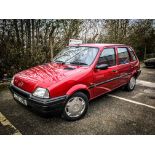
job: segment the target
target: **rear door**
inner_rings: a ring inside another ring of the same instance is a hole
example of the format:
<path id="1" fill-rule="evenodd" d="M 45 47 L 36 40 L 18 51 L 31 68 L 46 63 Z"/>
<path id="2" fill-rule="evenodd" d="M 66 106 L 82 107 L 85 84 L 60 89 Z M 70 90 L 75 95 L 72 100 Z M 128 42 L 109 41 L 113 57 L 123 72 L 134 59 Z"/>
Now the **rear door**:
<path id="1" fill-rule="evenodd" d="M 118 74 L 116 62 L 116 55 L 115 48 L 113 47 L 108 48 L 104 48 L 104 49 L 101 53 L 97 63 L 97 65 L 106 64 L 108 64 L 109 67 L 107 69 L 103 70 L 97 69 L 95 68 L 93 72 L 94 82 L 94 95 L 95 97 L 110 91 L 117 87 L 118 85 L 118 78 L 117 80 Z"/>
<path id="2" fill-rule="evenodd" d="M 120 76 L 119 80 L 119 84 L 122 85 L 127 83 L 130 77 L 131 71 L 130 60 L 129 51 L 128 53 L 128 48 L 126 47 L 117 47 L 117 62 L 118 68 L 119 78 Z"/>

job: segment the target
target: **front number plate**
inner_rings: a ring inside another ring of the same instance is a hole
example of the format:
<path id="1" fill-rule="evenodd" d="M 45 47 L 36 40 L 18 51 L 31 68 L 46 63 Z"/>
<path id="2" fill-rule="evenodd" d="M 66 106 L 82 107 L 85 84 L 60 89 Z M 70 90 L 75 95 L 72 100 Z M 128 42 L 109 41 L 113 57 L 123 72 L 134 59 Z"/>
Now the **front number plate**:
<path id="1" fill-rule="evenodd" d="M 16 94 L 14 94 L 14 98 L 24 105 L 27 106 L 27 101 L 21 97 Z"/>

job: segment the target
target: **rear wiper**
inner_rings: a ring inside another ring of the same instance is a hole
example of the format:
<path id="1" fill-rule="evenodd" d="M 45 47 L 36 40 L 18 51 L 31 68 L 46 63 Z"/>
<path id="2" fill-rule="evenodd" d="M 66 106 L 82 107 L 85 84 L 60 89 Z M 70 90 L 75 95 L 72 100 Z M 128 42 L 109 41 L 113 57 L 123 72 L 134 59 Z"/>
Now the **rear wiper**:
<path id="1" fill-rule="evenodd" d="M 81 62 L 70 62 L 70 64 L 81 65 L 88 65 L 88 64 Z"/>

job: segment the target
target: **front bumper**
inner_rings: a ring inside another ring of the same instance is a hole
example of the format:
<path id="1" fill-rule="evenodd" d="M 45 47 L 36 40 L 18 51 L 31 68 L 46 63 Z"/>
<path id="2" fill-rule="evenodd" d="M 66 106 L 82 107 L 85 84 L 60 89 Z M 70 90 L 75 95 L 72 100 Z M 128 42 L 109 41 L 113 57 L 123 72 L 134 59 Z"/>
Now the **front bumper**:
<path id="1" fill-rule="evenodd" d="M 36 110 L 43 113 L 47 113 L 57 110 L 62 110 L 64 107 L 64 105 L 67 99 L 67 95 L 62 96 L 54 98 L 46 99 L 39 98 L 32 95 L 32 94 L 25 91 L 13 85 L 10 85 L 9 88 L 12 94 L 16 94 L 27 101 L 27 106 L 31 107 Z M 18 103 L 20 101 L 18 101 L 14 98 Z"/>

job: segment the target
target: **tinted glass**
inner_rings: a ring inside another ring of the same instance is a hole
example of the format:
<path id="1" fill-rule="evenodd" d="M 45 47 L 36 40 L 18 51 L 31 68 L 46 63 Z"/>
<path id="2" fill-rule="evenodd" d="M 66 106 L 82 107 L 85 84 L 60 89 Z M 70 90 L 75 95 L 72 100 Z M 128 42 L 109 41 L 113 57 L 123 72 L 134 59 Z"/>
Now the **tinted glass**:
<path id="1" fill-rule="evenodd" d="M 88 47 L 76 46 L 78 47 L 69 46 L 71 47 L 68 47 L 64 49 L 54 58 L 54 62 L 58 63 L 61 62 L 66 64 L 83 65 L 88 65 L 92 64 L 92 63 L 94 60 L 97 54 L 98 50 L 98 48 Z"/>
<path id="2" fill-rule="evenodd" d="M 98 65 L 103 64 L 109 64 L 107 65 L 112 66 L 116 65 L 116 61 L 115 50 L 112 48 L 107 48 L 105 49 L 104 49 L 100 56 L 98 61 Z"/>
<path id="3" fill-rule="evenodd" d="M 127 48 L 118 48 L 118 63 L 121 64 L 125 64 L 130 62 L 128 61 L 130 61 L 128 52 Z"/>

